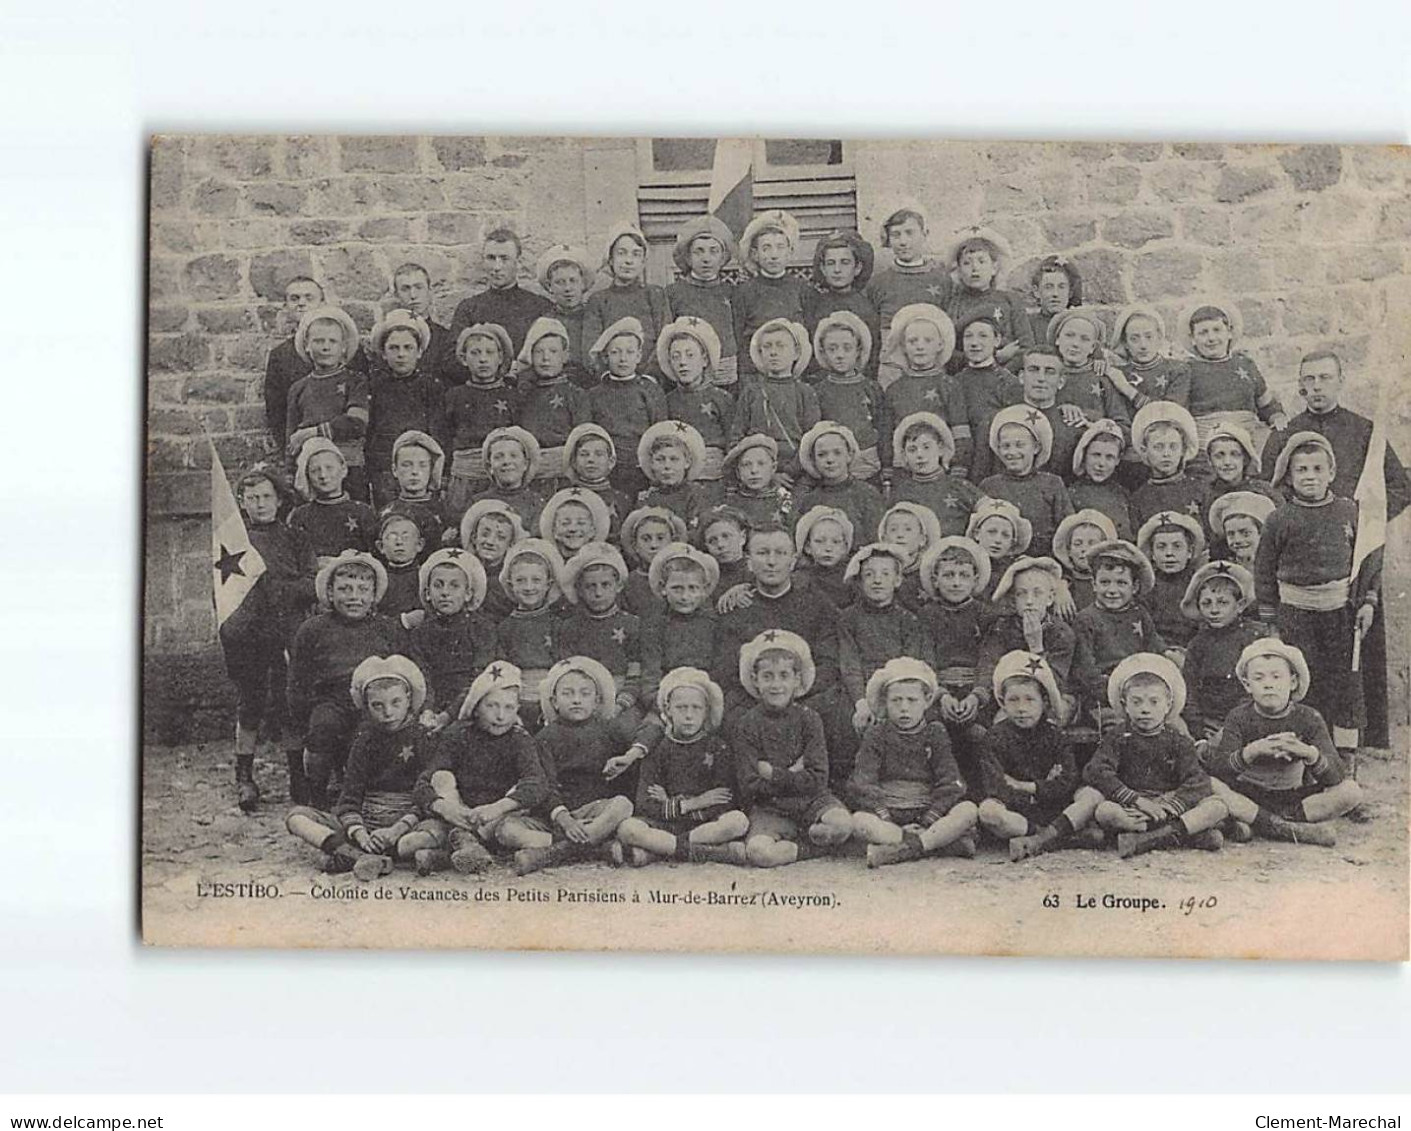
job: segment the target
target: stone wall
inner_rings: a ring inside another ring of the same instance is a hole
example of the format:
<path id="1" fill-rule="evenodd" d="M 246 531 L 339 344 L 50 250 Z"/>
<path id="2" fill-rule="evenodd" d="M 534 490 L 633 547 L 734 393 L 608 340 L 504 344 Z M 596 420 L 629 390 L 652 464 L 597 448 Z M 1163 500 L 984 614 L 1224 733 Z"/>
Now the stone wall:
<path id="1" fill-rule="evenodd" d="M 528 263 L 549 243 L 594 243 L 617 219 L 635 214 L 637 166 L 631 139 L 300 137 L 162 137 L 152 144 L 149 285 L 146 619 L 148 733 L 168 739 L 200 732 L 228 698 L 214 643 L 208 552 L 208 434 L 229 468 L 267 452 L 260 387 L 266 351 L 285 330 L 278 315 L 283 285 L 294 274 L 312 274 L 365 330 L 387 300 L 392 267 L 411 259 L 429 268 L 443 322 L 461 297 L 479 288 L 478 249 L 482 233 L 505 222 L 526 236 Z M 1021 286 L 1029 263 L 1049 252 L 1068 253 L 1083 271 L 1089 302 L 1107 306 L 1149 300 L 1173 317 L 1189 296 L 1229 296 L 1241 310 L 1249 348 L 1291 410 L 1299 406 L 1291 384 L 1299 355 L 1317 341 L 1335 341 L 1350 364 L 1353 406 L 1373 412 L 1376 388 L 1365 377 L 1404 377 L 1411 319 L 1411 161 L 1407 151 L 1210 145 L 855 142 L 860 227 L 875 243 L 881 218 L 905 201 L 921 204 L 939 235 L 974 222 L 992 223 L 1012 241 L 1020 261 L 1009 283 Z M 1400 397 L 1393 405 L 1403 452 L 1411 412 Z"/>

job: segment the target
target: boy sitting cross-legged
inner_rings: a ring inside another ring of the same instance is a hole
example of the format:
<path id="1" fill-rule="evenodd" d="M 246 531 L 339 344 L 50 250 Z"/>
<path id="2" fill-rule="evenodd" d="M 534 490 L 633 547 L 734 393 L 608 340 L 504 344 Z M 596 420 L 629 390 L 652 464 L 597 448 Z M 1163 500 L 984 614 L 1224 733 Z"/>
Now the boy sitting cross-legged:
<path id="1" fill-rule="evenodd" d="M 618 826 L 617 842 L 629 851 L 631 863 L 636 867 L 660 858 L 745 865 L 747 861 L 744 840 L 750 821 L 744 812 L 734 806 L 738 793 L 733 756 L 720 731 L 724 713 L 724 698 L 719 686 L 702 669 L 682 666 L 672 669 L 661 681 L 656 694 L 656 707 L 664 726 L 642 765 L 634 814 Z"/>
<path id="2" fill-rule="evenodd" d="M 526 824 L 520 815 L 542 802 L 548 788 L 536 744 L 520 723 L 518 711 L 521 674 L 511 662 L 495 661 L 472 682 L 460 709 L 458 721 L 444 731 L 432 761 L 417 778 L 414 797 L 421 812 L 438 820 L 435 826 L 442 844 L 450 849 L 417 856 L 417 870 L 424 873 L 450 866 L 464 875 L 484 872 L 493 862 L 488 845 L 519 849 L 543 842 L 536 825 Z"/>
<path id="3" fill-rule="evenodd" d="M 1169 724 L 1182 714 L 1186 687 L 1179 669 L 1169 659 L 1147 651 L 1128 656 L 1114 669 L 1108 681 L 1108 703 L 1124 722 L 1105 736 L 1084 771 L 1084 781 L 1098 790 L 1105 799 L 1096 807 L 1095 820 L 1104 828 L 1117 832 L 1118 855 L 1124 858 L 1161 848 L 1183 845 L 1214 851 L 1224 846 L 1219 824 L 1229 815 L 1225 803 L 1213 794 L 1209 775 L 1202 767 L 1191 739 Z"/>
<path id="4" fill-rule="evenodd" d="M 794 864 L 806 850 L 838 848 L 850 838 L 853 824 L 847 808 L 828 790 L 829 764 L 822 720 L 816 712 L 796 701 L 813 687 L 815 668 L 808 642 L 790 631 L 769 629 L 750 640 L 739 649 L 738 680 L 744 691 L 759 702 L 736 723 L 732 738 L 742 799 L 750 806 L 746 850 L 749 863 L 760 868 Z"/>
<path id="5" fill-rule="evenodd" d="M 1079 788 L 1077 769 L 1069 742 L 1056 723 L 1065 707 L 1051 668 L 1043 658 L 1028 652 L 1016 651 L 1004 655 L 994 669 L 992 690 L 1002 715 L 986 733 L 983 762 L 985 798 L 979 805 L 978 816 L 983 830 L 1008 841 L 1011 860 L 1016 861 L 1061 847 L 1093 847 L 1101 843 L 1104 835 L 1074 837 L 1089 824 L 1102 796 L 1090 787 Z"/>
<path id="6" fill-rule="evenodd" d="M 409 860 L 438 847 L 438 832 L 419 817 L 413 797 L 414 784 L 429 760 L 433 741 L 416 720 L 426 696 L 426 685 L 419 667 L 402 655 L 368 657 L 353 670 L 350 687 L 351 699 L 363 720 L 352 743 L 342 790 L 330 813 L 299 805 L 285 819 L 289 833 L 324 852 L 324 870 L 333 873 L 352 871 L 358 880 L 368 881 L 391 873 L 394 859 Z"/>
<path id="7" fill-rule="evenodd" d="M 541 698 L 546 724 L 536 737 L 547 786 L 546 795 L 535 811 L 544 819 L 526 818 L 534 833 L 525 835 L 526 845 L 515 853 L 515 872 L 520 875 L 588 858 L 611 840 L 621 823 L 633 813 L 631 801 L 617 792 L 605 770 L 624 744 L 612 721 L 616 712 L 616 691 L 613 676 L 603 665 L 588 657 L 577 655 L 556 662 L 544 679 Z M 620 853 L 609 852 L 611 860 L 620 861 Z"/>
<path id="8" fill-rule="evenodd" d="M 1252 833 L 1268 839 L 1332 847 L 1336 842 L 1333 829 L 1321 825 L 1347 813 L 1361 802 L 1361 787 L 1348 775 L 1321 715 L 1301 701 L 1309 684 L 1309 669 L 1300 650 L 1275 639 L 1260 639 L 1248 645 L 1241 654 L 1235 671 L 1250 697 L 1227 714 L 1217 749 L 1207 760 L 1215 775 L 1214 792 L 1228 807 L 1232 840 L 1247 840 Z"/>
<path id="9" fill-rule="evenodd" d="M 869 868 L 917 859 L 929 853 L 973 857 L 975 846 L 972 834 L 977 821 L 977 806 L 965 797 L 965 785 L 952 755 L 945 727 L 925 717 L 938 692 L 938 681 L 930 665 L 905 655 L 892 659 L 869 678 L 866 696 L 870 712 L 879 721 L 866 732 L 849 785 L 849 793 L 859 808 L 852 818 L 855 835 L 868 843 L 867 856 Z"/>

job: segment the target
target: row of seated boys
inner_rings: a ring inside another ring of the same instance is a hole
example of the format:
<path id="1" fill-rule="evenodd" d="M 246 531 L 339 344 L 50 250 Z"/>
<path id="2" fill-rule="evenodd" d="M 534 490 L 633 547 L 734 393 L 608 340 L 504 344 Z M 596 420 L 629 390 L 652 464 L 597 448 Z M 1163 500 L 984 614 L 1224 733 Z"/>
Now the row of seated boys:
<path id="1" fill-rule="evenodd" d="M 792 632 L 769 630 L 740 648 L 738 677 L 754 703 L 726 725 L 726 696 L 707 672 L 689 666 L 668 671 L 657 689 L 658 732 L 632 783 L 614 733 L 615 680 L 601 663 L 580 655 L 558 661 L 541 684 L 547 723 L 533 736 L 519 722 L 524 673 L 499 660 L 476 677 L 452 724 L 427 728 L 419 716 L 429 690 L 419 666 L 402 655 L 364 659 L 350 678 L 351 699 L 361 719 L 341 791 L 332 807 L 296 806 L 286 818 L 289 832 L 322 852 L 325 870 L 375 880 L 404 860 L 422 875 L 450 867 L 463 874 L 484 872 L 500 848 L 512 850 L 517 874 L 594 858 L 640 866 L 661 858 L 773 867 L 837 851 L 852 838 L 865 845 L 869 868 L 937 855 L 973 857 L 981 834 L 1004 840 L 1014 861 L 1062 848 L 1100 847 L 1113 832 L 1121 858 L 1176 845 L 1212 850 L 1256 836 L 1307 844 L 1334 845 L 1328 822 L 1357 805 L 1361 792 L 1344 770 L 1319 714 L 1300 702 L 1309 676 L 1301 652 L 1275 639 L 1258 639 L 1242 650 L 1236 670 L 1248 696 L 1228 714 L 1204 757 L 1174 720 L 1180 716 L 1186 685 L 1176 664 L 1149 651 L 1126 657 L 1106 681 L 1108 704 L 1121 718 L 1080 773 L 1056 718 L 1065 709 L 1053 672 L 1042 656 L 1018 650 L 999 658 L 990 685 L 1002 712 L 981 740 L 974 771 L 963 771 L 953 753 L 950 728 L 930 713 L 943 688 L 930 664 L 910 656 L 893 658 L 871 675 L 865 691 L 870 723 L 850 773 L 840 776 L 832 764 L 821 717 L 805 703 L 817 673 L 808 643 Z"/>

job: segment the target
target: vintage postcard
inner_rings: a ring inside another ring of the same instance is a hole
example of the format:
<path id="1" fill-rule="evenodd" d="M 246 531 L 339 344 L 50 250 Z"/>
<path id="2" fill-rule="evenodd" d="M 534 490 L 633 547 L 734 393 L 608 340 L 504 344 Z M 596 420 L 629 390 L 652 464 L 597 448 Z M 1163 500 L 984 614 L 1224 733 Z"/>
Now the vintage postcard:
<path id="1" fill-rule="evenodd" d="M 168 135 L 151 140 L 147 310 L 141 924 L 147 944 L 249 947 L 415 947 L 1404 960 L 1408 957 L 1408 475 L 1411 411 L 1411 150 L 1360 146 L 788 139 Z"/>

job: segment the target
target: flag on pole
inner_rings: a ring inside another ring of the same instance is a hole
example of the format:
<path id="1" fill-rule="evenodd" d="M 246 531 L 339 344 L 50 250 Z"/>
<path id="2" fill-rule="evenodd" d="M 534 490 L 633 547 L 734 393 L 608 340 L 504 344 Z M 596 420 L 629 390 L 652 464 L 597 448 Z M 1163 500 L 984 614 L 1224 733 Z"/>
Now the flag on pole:
<path id="1" fill-rule="evenodd" d="M 1351 571 L 1354 587 L 1364 563 L 1386 545 L 1387 495 L 1385 469 L 1387 451 L 1386 420 L 1388 409 L 1386 391 L 1390 382 L 1384 382 L 1365 460 L 1353 495 L 1358 504 L 1357 526 L 1354 541 Z M 1351 667 L 1354 672 L 1361 671 L 1363 632 L 1358 630 L 1355 634 Z"/>
<path id="2" fill-rule="evenodd" d="M 266 569 L 265 561 L 251 542 L 227 476 L 215 448 L 211 444 L 211 512 L 214 600 L 218 627 L 223 624 L 239 607 Z"/>
<path id="3" fill-rule="evenodd" d="M 718 139 L 715 148 L 708 202 L 708 212 L 718 217 L 738 239 L 753 216 L 752 160 L 754 143 L 746 139 Z"/>

